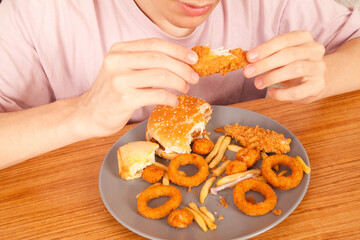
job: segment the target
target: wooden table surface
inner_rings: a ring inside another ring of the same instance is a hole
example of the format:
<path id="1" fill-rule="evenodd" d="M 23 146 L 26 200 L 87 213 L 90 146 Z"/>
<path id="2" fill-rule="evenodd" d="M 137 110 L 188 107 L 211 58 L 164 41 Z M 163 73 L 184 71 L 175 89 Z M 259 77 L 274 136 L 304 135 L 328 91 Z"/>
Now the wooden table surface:
<path id="1" fill-rule="evenodd" d="M 304 199 L 293 213 L 277 226 L 258 236 L 253 239 L 360 239 L 360 91 L 328 98 L 308 105 L 297 105 L 266 99 L 257 100 L 233 105 L 240 108 L 248 109 L 266 115 L 279 122 L 295 134 L 305 147 L 310 160 L 312 169 L 310 185 Z M 135 125 L 131 125 L 114 135 L 108 137 L 92 139 L 76 143 L 29 160 L 15 166 L 0 171 L 0 239 L 145 239 L 128 230 L 116 221 L 106 209 L 101 199 L 98 186 L 98 176 L 101 164 L 107 152 L 119 137 Z"/>

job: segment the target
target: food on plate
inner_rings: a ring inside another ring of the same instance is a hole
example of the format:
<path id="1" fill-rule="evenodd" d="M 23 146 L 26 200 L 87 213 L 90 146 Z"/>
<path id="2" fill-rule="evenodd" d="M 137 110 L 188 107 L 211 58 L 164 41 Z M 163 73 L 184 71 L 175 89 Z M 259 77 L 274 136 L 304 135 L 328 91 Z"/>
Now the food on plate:
<path id="1" fill-rule="evenodd" d="M 246 201 L 251 202 L 249 203 L 255 204 L 256 202 L 256 200 L 252 197 L 248 196 L 247 198 L 246 196 Z"/>
<path id="2" fill-rule="evenodd" d="M 200 203 L 204 203 L 205 200 L 208 195 L 209 191 L 211 187 L 214 183 L 216 179 L 216 177 L 209 177 L 211 178 L 207 179 L 205 183 L 204 183 L 200 192 L 200 200 L 199 198 Z"/>
<path id="3" fill-rule="evenodd" d="M 204 214 L 213 222 L 215 222 L 215 218 L 213 214 L 205 207 L 207 206 L 203 206 L 199 207 L 199 210 Z"/>
<path id="4" fill-rule="evenodd" d="M 208 164 L 217 154 L 221 145 L 222 145 L 222 143 L 225 138 L 225 136 L 220 136 L 217 140 L 217 141 L 211 152 L 207 155 L 205 159 Z"/>
<path id="5" fill-rule="evenodd" d="M 192 149 L 194 153 L 204 155 L 210 153 L 214 146 L 213 142 L 209 139 L 204 138 L 202 139 L 197 139 L 193 142 Z"/>
<path id="6" fill-rule="evenodd" d="M 144 168 L 154 163 L 155 161 L 155 152 L 159 147 L 159 145 L 155 143 L 146 141 L 134 141 L 136 142 L 131 142 L 122 146 L 118 148 L 117 153 L 118 166 L 119 174 L 123 179 L 128 180 L 138 178 L 140 178 Z"/>
<path id="7" fill-rule="evenodd" d="M 144 180 L 150 183 L 155 183 L 160 181 L 163 177 L 165 173 L 165 170 L 155 165 L 150 165 L 146 167 L 142 173 L 142 175 L 141 175 Z"/>
<path id="8" fill-rule="evenodd" d="M 217 154 L 215 158 L 213 158 L 209 165 L 210 168 L 214 168 L 220 162 L 224 155 L 227 149 L 227 148 L 231 141 L 231 139 L 228 135 L 227 137 L 225 137 L 220 146 Z"/>
<path id="9" fill-rule="evenodd" d="M 275 209 L 277 210 L 273 210 L 273 213 L 276 215 L 281 215 L 282 214 L 282 210 L 280 209 Z"/>
<path id="10" fill-rule="evenodd" d="M 306 164 L 300 156 L 296 156 L 295 158 L 300 164 L 303 169 L 303 171 L 307 174 L 309 174 L 311 170 L 309 166 L 306 165 Z"/>
<path id="11" fill-rule="evenodd" d="M 228 144 L 228 150 L 235 152 L 238 152 L 241 148 L 242 150 L 242 147 L 234 144 L 230 144 L 229 146 Z"/>
<path id="12" fill-rule="evenodd" d="M 166 171 L 168 171 L 168 167 L 163 164 L 162 164 L 158 162 L 154 162 L 152 165 L 159 167 L 165 170 Z"/>
<path id="13" fill-rule="evenodd" d="M 140 214 L 145 217 L 151 219 L 159 219 L 168 216 L 172 211 L 180 206 L 182 200 L 182 196 L 180 190 L 173 186 L 158 185 L 156 186 L 150 187 L 141 192 L 137 200 L 137 209 Z M 153 199 L 158 198 L 163 196 L 171 198 L 167 202 L 162 205 L 155 208 L 148 207 L 148 202 Z"/>
<path id="14" fill-rule="evenodd" d="M 195 154 L 180 154 L 171 160 L 168 168 L 168 172 L 170 181 L 177 185 L 187 187 L 192 187 L 197 186 L 204 182 L 209 174 L 208 164 L 206 162 L 204 158 L 199 155 Z M 177 169 L 181 166 L 187 165 L 192 164 L 198 167 L 198 171 L 195 175 L 191 176 L 182 176 Z"/>
<path id="15" fill-rule="evenodd" d="M 221 165 L 214 170 L 213 169 L 212 174 L 215 176 L 219 176 L 224 172 L 225 172 L 227 165 L 232 161 L 230 160 L 225 160 Z"/>
<path id="16" fill-rule="evenodd" d="M 299 185 L 303 177 L 303 170 L 301 166 L 298 161 L 294 158 L 287 155 L 276 154 L 265 158 L 262 162 L 261 168 L 262 174 L 267 181 L 273 186 L 280 189 L 285 190 L 293 188 Z M 291 174 L 288 176 L 278 176 L 272 169 L 273 165 L 278 165 L 280 164 L 288 166 L 291 170 Z"/>
<path id="17" fill-rule="evenodd" d="M 247 166 L 245 162 L 239 161 L 232 161 L 227 165 L 225 173 L 226 175 L 230 175 L 247 171 Z"/>
<path id="18" fill-rule="evenodd" d="M 187 153 L 191 152 L 190 144 L 196 139 L 202 138 L 208 135 L 206 128 L 206 123 L 210 120 L 212 111 L 210 104 L 203 100 L 192 96 L 179 95 L 178 98 L 179 103 L 177 107 L 172 107 L 164 105 L 157 105 L 151 113 L 147 124 L 146 133 L 146 140 L 158 143 L 160 146 L 156 153 L 159 156 L 166 159 L 172 159 L 178 154 Z"/>
<path id="19" fill-rule="evenodd" d="M 159 182 L 157 182 L 147 187 L 148 188 L 160 185 L 162 184 Z M 141 193 L 140 191 L 140 193 L 136 195 L 136 198 L 138 198 Z"/>
<path id="20" fill-rule="evenodd" d="M 274 132 L 276 131 L 266 130 L 257 126 L 253 127 L 243 126 L 236 123 L 235 125 L 226 125 L 225 130 L 226 134 L 236 139 L 235 140 L 239 141 L 241 145 L 247 148 L 251 148 L 257 150 L 257 151 L 272 152 L 280 154 L 290 152 L 290 145 L 291 139 L 285 139 L 284 135 Z"/>
<path id="21" fill-rule="evenodd" d="M 240 161 L 245 162 L 248 168 L 252 167 L 260 158 L 260 154 L 257 150 L 249 148 L 242 148 L 236 153 L 236 157 L 235 158 Z"/>
<path id="22" fill-rule="evenodd" d="M 274 209 L 277 203 L 277 197 L 273 189 L 267 184 L 262 181 L 255 179 L 246 179 L 246 180 L 239 182 L 235 187 L 233 191 L 233 196 L 234 202 L 238 209 L 248 215 L 252 216 L 256 216 L 263 215 L 269 212 Z M 264 196 L 265 200 L 261 202 L 254 204 L 246 200 L 246 196 L 245 194 L 249 191 L 253 191 L 258 192 Z"/>
<path id="23" fill-rule="evenodd" d="M 245 172 L 238 173 L 226 176 L 218 180 L 216 185 L 218 185 L 216 187 L 212 187 L 210 190 L 210 193 L 216 195 L 220 191 L 233 186 L 240 182 L 250 178 L 254 178 L 260 175 L 260 170 L 258 169 L 253 169 Z"/>
<path id="24" fill-rule="evenodd" d="M 268 157 L 268 155 L 263 151 L 261 151 L 260 154 L 261 158 L 264 159 Z"/>
<path id="25" fill-rule="evenodd" d="M 279 176 L 285 176 L 286 175 L 288 171 L 286 170 L 281 171 L 278 175 Z"/>
<path id="26" fill-rule="evenodd" d="M 197 223 L 204 232 L 207 232 L 208 229 L 205 221 L 201 216 L 199 213 L 188 207 L 186 207 L 184 208 L 188 210 L 193 214 L 195 222 Z"/>
<path id="27" fill-rule="evenodd" d="M 185 228 L 193 222 L 194 216 L 192 212 L 185 208 L 181 209 L 176 209 L 170 213 L 169 217 L 168 218 L 168 222 L 172 227 L 181 228 Z"/>
<path id="28" fill-rule="evenodd" d="M 165 172 L 162 180 L 162 184 L 165 185 L 169 185 L 169 181 L 168 172 Z"/>
<path id="29" fill-rule="evenodd" d="M 191 67 L 201 76 L 206 76 L 217 73 L 220 73 L 225 76 L 228 72 L 240 69 L 244 67 L 248 64 L 246 57 L 246 52 L 239 48 L 231 50 L 225 50 L 222 48 L 212 49 L 208 46 L 196 46 L 191 49 L 198 54 L 198 62 Z"/>
<path id="30" fill-rule="evenodd" d="M 190 208 L 191 209 L 198 213 L 204 220 L 207 226 L 210 230 L 212 230 L 216 229 L 217 225 L 208 217 L 203 213 L 202 213 L 194 202 L 191 202 L 188 204 Z"/>

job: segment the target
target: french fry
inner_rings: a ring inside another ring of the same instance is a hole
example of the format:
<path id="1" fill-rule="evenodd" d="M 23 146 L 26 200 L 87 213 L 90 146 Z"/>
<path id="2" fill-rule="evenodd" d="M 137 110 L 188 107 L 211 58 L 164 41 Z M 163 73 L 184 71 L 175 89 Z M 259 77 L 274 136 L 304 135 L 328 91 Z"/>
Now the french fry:
<path id="1" fill-rule="evenodd" d="M 227 148 L 231 141 L 231 137 L 227 136 L 228 137 L 225 137 L 220 147 L 219 148 L 218 152 L 215 158 L 210 162 L 209 167 L 210 168 L 212 168 L 216 166 L 221 160 L 224 155 Z"/>
<path id="2" fill-rule="evenodd" d="M 219 179 L 216 184 L 216 186 L 221 186 L 234 181 L 242 177 L 244 177 L 250 174 L 254 175 L 254 177 L 255 177 L 260 174 L 260 170 L 258 169 L 252 169 L 247 171 L 234 174 L 229 175 Z"/>
<path id="3" fill-rule="evenodd" d="M 215 176 L 213 177 L 212 177 L 208 179 L 207 179 L 202 188 L 200 194 L 200 202 L 203 203 L 204 203 L 205 200 L 208 195 L 210 189 L 214 182 L 215 182 L 216 178 Z"/>
<path id="4" fill-rule="evenodd" d="M 208 229 L 205 221 L 201 216 L 201 215 L 192 209 L 188 207 L 184 207 L 184 208 L 189 210 L 194 215 L 194 219 L 200 227 L 204 232 L 207 232 Z"/>
<path id="5" fill-rule="evenodd" d="M 300 156 L 296 156 L 295 158 L 300 164 L 303 169 L 303 171 L 307 174 L 309 174 L 311 170 L 311 168 L 306 165 L 306 164 Z"/>
<path id="6" fill-rule="evenodd" d="M 273 168 L 275 171 L 279 171 L 279 165 L 274 165 Z"/>
<path id="7" fill-rule="evenodd" d="M 228 146 L 228 150 L 235 152 L 238 152 L 241 148 L 242 150 L 242 147 L 237 145 L 231 144 L 229 145 Z"/>
<path id="8" fill-rule="evenodd" d="M 259 175 L 261 176 L 254 177 L 257 179 L 265 182 L 266 184 L 267 182 L 267 180 L 263 177 L 265 176 Z"/>
<path id="9" fill-rule="evenodd" d="M 202 213 L 194 202 L 191 202 L 188 204 L 190 208 L 198 213 L 204 220 L 207 226 L 210 230 L 213 230 L 217 228 L 215 227 L 217 227 L 215 223 L 210 220 L 206 215 Z"/>
<path id="10" fill-rule="evenodd" d="M 169 185 L 169 179 L 168 172 L 165 172 L 165 173 L 162 179 L 162 184 L 165 185 Z"/>
<path id="11" fill-rule="evenodd" d="M 202 206 L 199 208 L 201 212 L 207 216 L 212 222 L 215 222 L 215 218 L 213 214 L 204 206 Z"/>
<path id="12" fill-rule="evenodd" d="M 225 137 L 224 135 L 223 135 L 219 137 L 213 149 L 207 156 L 205 159 L 208 164 L 216 155 L 217 154 L 220 147 Z"/>
<path id="13" fill-rule="evenodd" d="M 281 171 L 278 175 L 278 176 L 282 176 L 286 175 L 288 171 L 286 170 Z"/>
<path id="14" fill-rule="evenodd" d="M 227 160 L 223 162 L 220 167 L 216 168 L 212 173 L 215 175 L 213 176 L 219 176 L 225 171 L 227 166 L 231 161 L 232 160 Z"/>
<path id="15" fill-rule="evenodd" d="M 261 151 L 260 154 L 262 159 L 264 159 L 268 157 L 269 156 L 265 153 L 267 152 Z"/>
<path id="16" fill-rule="evenodd" d="M 166 171 L 168 171 L 168 167 L 158 162 L 155 162 L 152 164 L 163 169 Z"/>

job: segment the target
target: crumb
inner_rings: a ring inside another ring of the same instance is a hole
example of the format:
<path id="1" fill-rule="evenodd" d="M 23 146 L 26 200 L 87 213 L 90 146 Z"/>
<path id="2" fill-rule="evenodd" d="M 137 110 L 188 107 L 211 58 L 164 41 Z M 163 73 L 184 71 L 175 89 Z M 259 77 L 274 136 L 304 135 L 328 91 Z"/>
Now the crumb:
<path id="1" fill-rule="evenodd" d="M 218 204 L 217 206 L 222 206 L 222 204 Z"/>
<path id="2" fill-rule="evenodd" d="M 224 205 L 224 208 L 227 208 L 229 206 L 226 202 Z"/>
<path id="3" fill-rule="evenodd" d="M 223 208 L 226 208 L 230 205 L 227 204 L 225 199 L 220 199 L 221 205 L 225 207 Z"/>
<path id="4" fill-rule="evenodd" d="M 218 218 L 219 221 L 224 219 L 224 217 L 220 216 Z"/>
<path id="5" fill-rule="evenodd" d="M 221 127 L 214 129 L 214 131 L 219 133 L 220 132 L 225 132 L 225 129 Z"/>
<path id="6" fill-rule="evenodd" d="M 214 211 L 214 214 L 217 215 L 217 213 L 218 212 Z"/>
<path id="7" fill-rule="evenodd" d="M 196 191 L 193 191 L 193 194 L 196 194 Z"/>
<path id="8" fill-rule="evenodd" d="M 280 209 L 275 209 L 277 210 L 273 210 L 273 213 L 277 215 L 281 215 L 282 214 L 282 210 Z"/>
<path id="9" fill-rule="evenodd" d="M 191 192 L 192 190 L 190 186 L 188 189 L 188 192 Z"/>
<path id="10" fill-rule="evenodd" d="M 254 204 L 255 204 L 256 200 L 255 202 L 255 199 L 249 196 L 250 197 L 246 197 L 246 201 L 251 203 Z"/>

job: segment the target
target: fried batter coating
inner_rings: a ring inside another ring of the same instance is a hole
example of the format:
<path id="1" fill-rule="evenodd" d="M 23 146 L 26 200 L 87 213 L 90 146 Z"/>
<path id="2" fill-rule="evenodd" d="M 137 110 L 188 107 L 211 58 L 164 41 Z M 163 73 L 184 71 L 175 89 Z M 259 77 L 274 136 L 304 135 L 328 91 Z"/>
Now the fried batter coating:
<path id="1" fill-rule="evenodd" d="M 142 178 L 148 182 L 151 183 L 155 183 L 160 181 L 164 175 L 165 174 L 165 170 L 157 166 L 153 165 L 150 165 L 146 167 L 142 173 Z"/>
<path id="2" fill-rule="evenodd" d="M 225 175 L 229 175 L 233 174 L 247 171 L 247 166 L 245 162 L 239 161 L 231 161 L 226 167 Z"/>
<path id="3" fill-rule="evenodd" d="M 184 208 L 182 209 L 176 209 L 173 211 L 171 213 L 168 218 L 168 222 L 172 227 L 181 228 L 185 228 L 193 222 L 194 216 L 188 209 Z"/>
<path id="4" fill-rule="evenodd" d="M 299 185 L 302 180 L 303 176 L 303 170 L 300 164 L 296 159 L 286 155 L 277 154 L 268 157 L 264 159 L 261 166 L 261 170 L 264 177 L 271 185 L 275 187 L 283 190 L 287 190 L 295 187 Z M 273 165 L 278 165 L 281 164 L 288 166 L 291 170 L 291 175 L 287 176 L 281 176 L 277 175 L 272 169 Z"/>
<path id="5" fill-rule="evenodd" d="M 168 169 L 169 178 L 171 182 L 177 185 L 187 187 L 194 187 L 199 185 L 204 182 L 209 174 L 209 167 L 207 163 L 204 158 L 199 155 L 195 154 L 178 154 L 175 158 L 171 160 Z M 195 175 L 191 176 L 183 176 L 179 173 L 178 169 L 179 167 L 187 164 L 191 164 L 197 166 L 199 171 Z"/>
<path id="6" fill-rule="evenodd" d="M 246 163 L 247 167 L 249 168 L 253 166 L 260 158 L 260 153 L 254 149 L 248 148 L 241 148 L 236 154 L 236 160 L 238 160 Z"/>
<path id="7" fill-rule="evenodd" d="M 235 205 L 243 212 L 248 215 L 252 216 L 256 216 L 263 215 L 269 212 L 274 209 L 277 203 L 277 197 L 273 189 L 269 185 L 262 181 L 257 179 L 246 179 L 246 180 L 239 182 L 235 187 L 233 191 L 233 196 Z M 251 191 L 249 190 L 258 192 L 262 194 L 266 199 L 262 202 L 256 203 L 254 204 L 246 200 L 246 195 L 245 197 L 246 192 Z"/>
<path id="8" fill-rule="evenodd" d="M 172 211 L 180 206 L 182 200 L 182 196 L 180 191 L 176 187 L 163 185 L 156 186 L 150 187 L 141 192 L 137 200 L 137 209 L 140 214 L 145 217 L 151 219 L 159 219 L 168 216 Z M 168 201 L 162 205 L 155 208 L 148 207 L 148 202 L 153 199 L 158 198 L 163 196 L 170 197 Z"/>
<path id="9" fill-rule="evenodd" d="M 270 130 L 266 130 L 257 126 L 255 127 L 242 126 L 236 123 L 235 125 L 227 125 L 225 128 L 225 134 L 235 138 L 235 140 L 239 141 L 241 145 L 247 148 L 251 148 L 259 151 L 279 153 L 286 153 L 290 151 L 290 145 L 291 139 L 285 139 L 284 135 L 275 132 Z"/>
<path id="10" fill-rule="evenodd" d="M 240 69 L 244 67 L 248 64 L 246 57 L 246 52 L 239 48 L 231 50 L 225 50 L 219 49 L 211 50 L 209 46 L 196 46 L 191 49 L 198 54 L 199 61 L 191 67 L 197 72 L 201 77 L 211 75 L 217 73 L 221 73 L 224 77 L 228 72 Z"/>
<path id="11" fill-rule="evenodd" d="M 199 154 L 204 155 L 210 153 L 214 146 L 213 142 L 209 139 L 198 139 L 194 141 L 192 147 L 193 152 Z"/>

